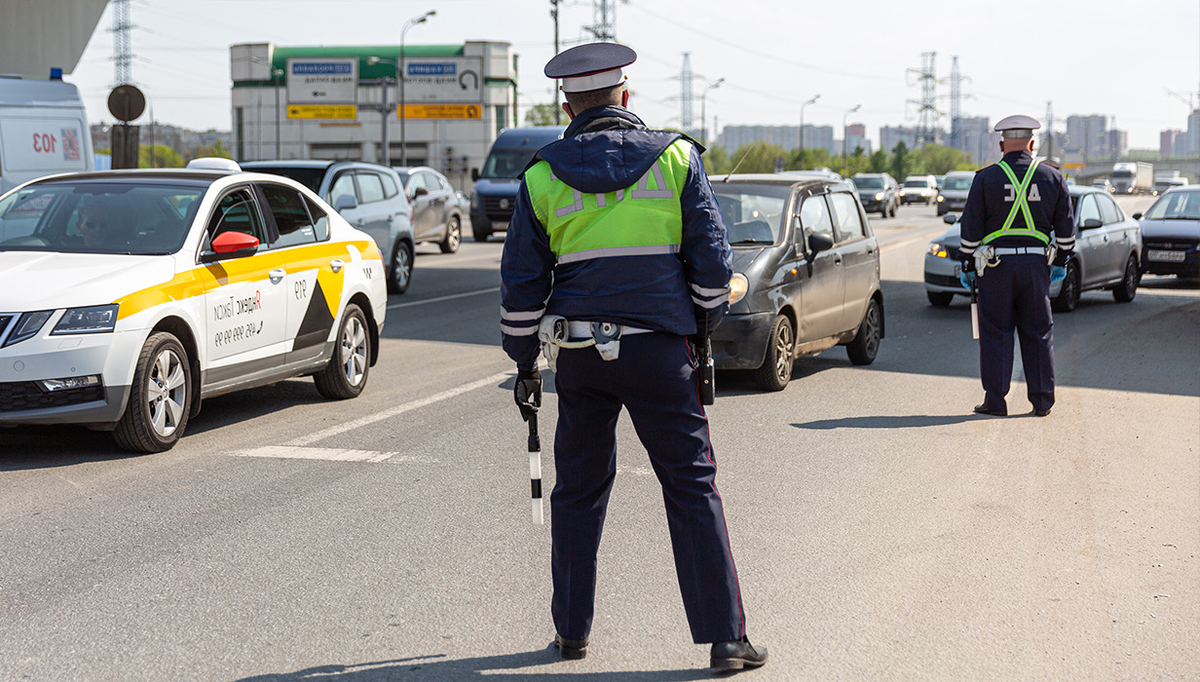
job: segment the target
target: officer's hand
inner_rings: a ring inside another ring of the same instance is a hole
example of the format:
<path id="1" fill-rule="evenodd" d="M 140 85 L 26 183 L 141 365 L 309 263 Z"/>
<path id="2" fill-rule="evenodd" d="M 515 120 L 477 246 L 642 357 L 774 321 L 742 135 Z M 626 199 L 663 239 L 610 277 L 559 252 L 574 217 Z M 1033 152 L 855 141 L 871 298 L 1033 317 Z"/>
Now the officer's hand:
<path id="1" fill-rule="evenodd" d="M 964 257 L 961 261 L 961 271 L 964 273 L 974 273 L 976 269 L 974 255 Z"/>
<path id="2" fill-rule="evenodd" d="M 1051 283 L 1065 279 L 1066 275 L 1066 268 L 1058 265 L 1052 265 L 1050 268 L 1050 281 Z"/>
<path id="3" fill-rule="evenodd" d="M 963 287 L 969 289 L 973 288 L 977 279 L 977 273 L 973 270 L 969 272 L 964 269 L 961 273 L 960 271 L 959 280 Z"/>
<path id="4" fill-rule="evenodd" d="M 542 391 L 542 377 L 535 364 L 533 368 L 525 370 L 519 368 L 514 388 L 514 400 L 520 410 L 523 420 L 529 421 L 530 417 L 536 414 L 537 410 L 541 403 Z"/>
<path id="5" fill-rule="evenodd" d="M 1052 265 L 1064 268 L 1074 255 L 1074 251 L 1067 251 L 1059 249 L 1056 253 L 1055 257 L 1052 262 Z"/>

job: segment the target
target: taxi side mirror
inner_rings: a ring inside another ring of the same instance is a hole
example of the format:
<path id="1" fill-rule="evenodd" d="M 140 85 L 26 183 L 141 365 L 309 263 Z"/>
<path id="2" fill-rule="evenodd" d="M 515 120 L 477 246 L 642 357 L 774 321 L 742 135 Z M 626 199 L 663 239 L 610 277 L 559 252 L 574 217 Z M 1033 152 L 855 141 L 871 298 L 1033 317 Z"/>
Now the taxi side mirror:
<path id="1" fill-rule="evenodd" d="M 261 242 L 256 237 L 244 233 L 232 231 L 221 232 L 212 242 L 210 250 L 202 252 L 200 260 L 205 263 L 232 258 L 240 258 L 255 255 Z"/>

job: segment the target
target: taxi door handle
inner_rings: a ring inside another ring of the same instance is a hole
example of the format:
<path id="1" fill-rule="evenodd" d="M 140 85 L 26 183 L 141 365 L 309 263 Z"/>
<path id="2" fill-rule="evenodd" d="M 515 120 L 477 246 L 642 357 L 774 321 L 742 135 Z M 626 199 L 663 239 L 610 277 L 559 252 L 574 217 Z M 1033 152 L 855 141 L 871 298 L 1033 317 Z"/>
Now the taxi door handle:
<path id="1" fill-rule="evenodd" d="M 269 278 L 274 282 L 283 279 L 287 274 L 286 270 L 277 268 L 269 271 Z"/>
<path id="2" fill-rule="evenodd" d="M 335 273 L 339 272 L 345 266 L 345 262 L 340 259 L 335 259 L 330 262 L 331 269 Z"/>

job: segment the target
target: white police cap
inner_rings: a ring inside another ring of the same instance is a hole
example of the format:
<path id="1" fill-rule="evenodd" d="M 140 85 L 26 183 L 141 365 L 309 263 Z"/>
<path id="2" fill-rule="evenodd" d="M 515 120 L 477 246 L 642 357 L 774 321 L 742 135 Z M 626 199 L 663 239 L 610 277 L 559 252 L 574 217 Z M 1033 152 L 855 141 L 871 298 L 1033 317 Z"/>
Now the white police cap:
<path id="1" fill-rule="evenodd" d="M 582 92 L 609 88 L 621 84 L 626 78 L 622 68 L 634 62 L 637 56 L 634 50 L 626 46 L 613 43 L 592 43 L 574 47 L 559 54 L 549 61 L 543 71 L 548 78 L 562 79 L 562 90 L 567 93 Z"/>
<path id="2" fill-rule="evenodd" d="M 1003 138 L 1029 138 L 1033 136 L 1033 130 L 1040 128 L 1040 123 L 1035 119 L 1029 116 L 1021 115 L 1014 115 L 1003 118 L 994 126 L 994 130 L 1001 133 Z"/>

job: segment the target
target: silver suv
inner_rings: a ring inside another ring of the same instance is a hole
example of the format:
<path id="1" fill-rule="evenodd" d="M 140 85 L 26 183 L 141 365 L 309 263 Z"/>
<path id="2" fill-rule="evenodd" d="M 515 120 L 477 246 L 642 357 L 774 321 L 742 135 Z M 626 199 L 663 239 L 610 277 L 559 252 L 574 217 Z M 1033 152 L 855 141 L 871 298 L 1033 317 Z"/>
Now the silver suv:
<path id="1" fill-rule="evenodd" d="M 383 255 L 389 293 L 403 294 L 410 284 L 413 270 L 415 240 L 412 221 L 412 208 L 405 195 L 401 178 L 394 170 L 380 165 L 362 162 L 343 161 L 294 160 L 248 162 L 240 164 L 243 169 L 285 176 L 305 185 L 328 203 L 353 226 L 371 235 Z"/>

